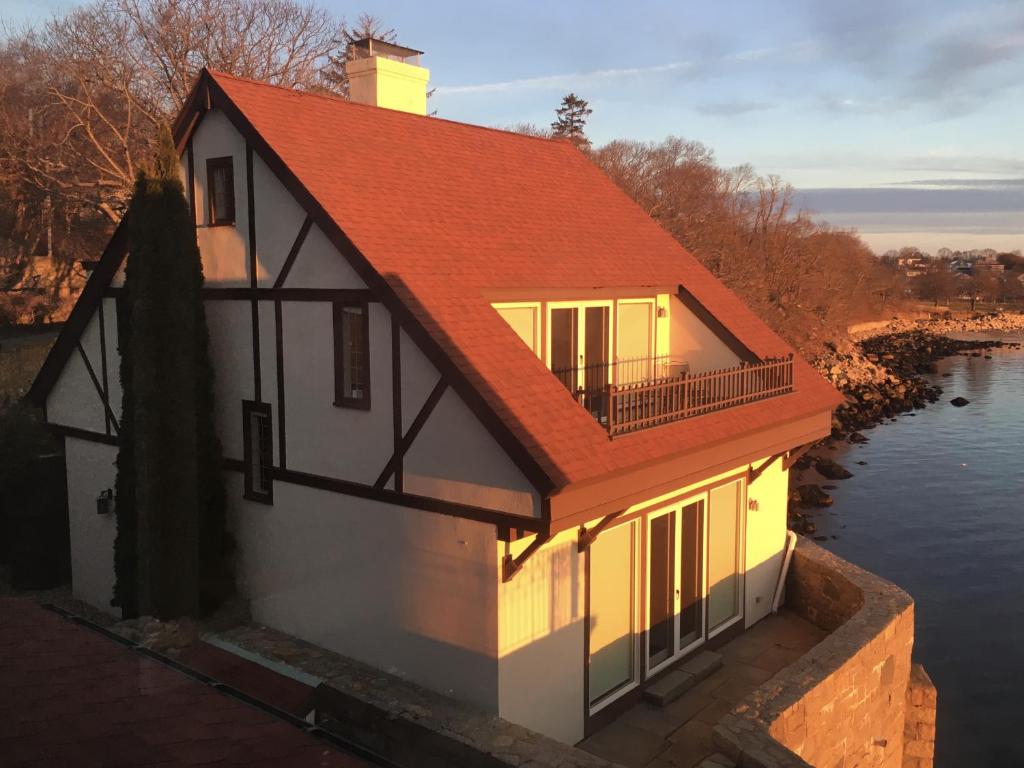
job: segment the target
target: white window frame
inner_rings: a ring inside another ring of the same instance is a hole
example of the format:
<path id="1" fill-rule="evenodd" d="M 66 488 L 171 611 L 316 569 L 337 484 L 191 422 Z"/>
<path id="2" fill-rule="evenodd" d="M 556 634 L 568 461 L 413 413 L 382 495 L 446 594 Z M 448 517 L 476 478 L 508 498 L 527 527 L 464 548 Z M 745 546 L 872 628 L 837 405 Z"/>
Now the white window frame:
<path id="1" fill-rule="evenodd" d="M 545 341 L 544 358 L 545 364 L 551 371 L 551 318 L 552 310 L 577 308 L 577 359 L 573 364 L 578 368 L 577 375 L 577 387 L 585 387 L 583 370 L 579 362 L 580 351 L 585 348 L 585 309 L 591 307 L 604 307 L 608 309 L 609 323 L 607 358 L 610 364 L 614 359 L 616 336 L 616 314 L 613 299 L 606 300 L 572 301 L 554 301 L 546 303 L 545 314 Z M 612 366 L 608 365 L 608 383 L 611 383 Z"/>

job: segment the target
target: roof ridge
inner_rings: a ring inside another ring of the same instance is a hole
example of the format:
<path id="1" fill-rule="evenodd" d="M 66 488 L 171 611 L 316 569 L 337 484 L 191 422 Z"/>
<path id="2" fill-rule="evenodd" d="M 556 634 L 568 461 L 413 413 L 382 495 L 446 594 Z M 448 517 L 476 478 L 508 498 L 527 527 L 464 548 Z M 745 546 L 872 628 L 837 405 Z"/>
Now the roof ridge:
<path id="1" fill-rule="evenodd" d="M 220 70 L 204 68 L 214 79 L 225 78 L 287 92 L 299 96 L 317 98 L 362 109 L 376 110 L 387 109 L 350 100 L 334 93 L 309 91 L 256 79 L 236 75 Z M 575 150 L 576 148 L 570 141 L 553 137 L 536 136 L 494 126 L 485 126 L 432 115 L 423 115 L 395 110 L 386 110 L 387 112 L 419 119 L 427 119 L 433 122 L 439 122 L 467 128 L 494 132 L 504 135 L 544 142 L 551 146 L 565 146 Z"/>

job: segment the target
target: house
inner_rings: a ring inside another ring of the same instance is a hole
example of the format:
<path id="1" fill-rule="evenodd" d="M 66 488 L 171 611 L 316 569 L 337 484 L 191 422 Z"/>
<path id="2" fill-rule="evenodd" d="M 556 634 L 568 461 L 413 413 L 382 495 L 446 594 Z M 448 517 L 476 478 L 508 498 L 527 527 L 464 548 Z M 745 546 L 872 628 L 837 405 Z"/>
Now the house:
<path id="1" fill-rule="evenodd" d="M 954 258 L 950 263 L 950 270 L 954 273 L 960 275 L 969 275 L 973 273 L 974 265 L 971 261 L 963 258 Z"/>
<path id="2" fill-rule="evenodd" d="M 203 71 L 174 127 L 206 276 L 205 303 L 216 373 L 217 425 L 223 445 L 239 584 L 256 620 L 468 702 L 568 743 L 575 743 L 641 694 L 643 688 L 686 656 L 738 634 L 771 612 L 784 560 L 789 466 L 807 445 L 829 434 L 837 392 L 571 144 L 426 117 L 426 71 L 411 60 L 418 52 L 372 41 L 376 49 L 352 70 L 355 103 Z M 31 392 L 66 447 L 75 595 L 103 608 L 110 605 L 115 521 L 96 502 L 114 487 L 120 403 L 117 312 L 126 243 L 123 227 L 112 238 Z"/>

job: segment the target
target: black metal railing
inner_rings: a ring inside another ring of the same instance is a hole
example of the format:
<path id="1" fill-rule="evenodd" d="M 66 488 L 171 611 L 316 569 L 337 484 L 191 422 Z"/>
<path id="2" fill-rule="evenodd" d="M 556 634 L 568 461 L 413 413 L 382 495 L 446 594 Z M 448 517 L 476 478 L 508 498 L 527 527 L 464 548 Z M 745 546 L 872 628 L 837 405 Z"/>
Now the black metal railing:
<path id="1" fill-rule="evenodd" d="M 584 407 L 607 428 L 612 436 L 788 393 L 793 390 L 793 356 L 784 358 L 770 359 L 757 363 L 693 374 L 686 367 L 666 356 L 628 359 L 553 370 L 554 374 Z"/>

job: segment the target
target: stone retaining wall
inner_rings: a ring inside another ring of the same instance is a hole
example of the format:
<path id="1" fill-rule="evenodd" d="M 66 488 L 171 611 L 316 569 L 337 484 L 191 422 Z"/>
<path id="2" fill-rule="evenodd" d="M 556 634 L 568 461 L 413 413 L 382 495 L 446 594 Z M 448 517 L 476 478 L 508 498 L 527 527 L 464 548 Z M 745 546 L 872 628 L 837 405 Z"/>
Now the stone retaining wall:
<path id="1" fill-rule="evenodd" d="M 903 768 L 932 768 L 934 754 L 936 729 L 937 690 L 921 664 L 913 664 L 906 696 L 906 710 L 904 732 L 904 751 Z"/>
<path id="2" fill-rule="evenodd" d="M 812 650 L 762 686 L 715 726 L 715 744 L 743 768 L 792 768 L 808 766 L 877 766 L 881 768 L 901 768 L 904 764 L 904 739 L 913 639 L 913 600 L 900 588 L 841 559 L 801 537 L 795 552 L 787 583 L 787 606 L 832 633 Z M 930 762 L 912 764 L 914 768 L 929 768 Z"/>
<path id="3" fill-rule="evenodd" d="M 349 673 L 332 678 L 317 688 L 315 699 L 318 724 L 323 728 L 365 748 L 398 765 L 428 768 L 509 768 L 525 766 L 532 768 L 623 768 L 613 763 L 443 696 L 380 673 L 358 670 L 355 676 Z"/>

